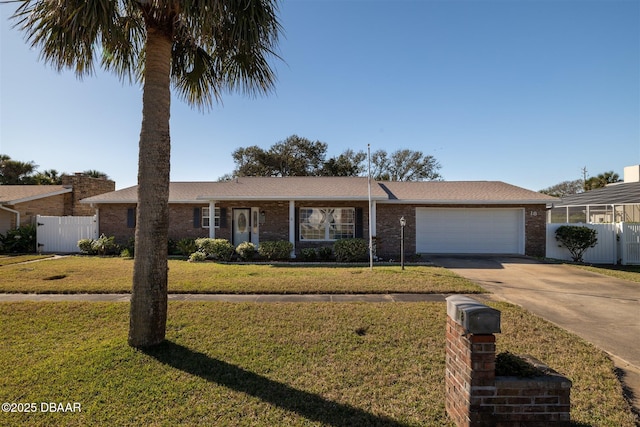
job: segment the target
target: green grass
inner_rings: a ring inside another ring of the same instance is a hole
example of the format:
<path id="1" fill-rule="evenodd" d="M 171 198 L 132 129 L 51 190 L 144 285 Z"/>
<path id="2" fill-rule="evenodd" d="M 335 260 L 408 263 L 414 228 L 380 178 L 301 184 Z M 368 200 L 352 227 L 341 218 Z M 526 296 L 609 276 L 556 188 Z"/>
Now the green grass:
<path id="1" fill-rule="evenodd" d="M 316 303 L 252 304 L 173 302 L 169 304 L 168 343 L 155 350 L 142 353 L 127 346 L 128 303 L 0 303 L 0 341 L 4 347 L 0 355 L 0 400 L 7 402 L 80 402 L 82 413 L 0 413 L 0 424 L 9 426 L 162 425 L 271 426 L 370 425 L 393 426 L 451 426 L 444 412 L 444 330 L 446 311 L 444 303 Z M 510 304 L 494 303 L 502 313 L 503 333 L 498 335 L 498 352 L 529 353 L 572 379 L 572 417 L 575 425 L 633 427 L 633 417 L 624 401 L 610 361 L 595 347 Z"/>
<path id="2" fill-rule="evenodd" d="M 169 293 L 230 293 L 234 294 L 259 293 L 293 294 L 314 293 L 481 293 L 482 288 L 444 268 L 432 266 L 407 266 L 403 272 L 399 266 L 377 266 L 371 271 L 365 266 L 319 266 L 311 267 L 293 264 L 253 265 L 206 263 L 193 263 L 177 260 L 169 260 Z M 27 264 L 13 264 L 0 267 L 0 292 L 71 293 L 128 293 L 131 289 L 133 261 L 129 259 L 73 256 L 59 259 Z"/>
<path id="3" fill-rule="evenodd" d="M 27 262 L 31 261 L 44 259 L 53 257 L 50 255 L 0 255 L 0 267 L 7 265 Z"/>
<path id="4" fill-rule="evenodd" d="M 576 267 L 590 271 L 621 279 L 640 283 L 640 265 L 628 265 L 624 266 L 620 265 L 593 265 L 595 266 L 579 265 L 576 264 Z"/>

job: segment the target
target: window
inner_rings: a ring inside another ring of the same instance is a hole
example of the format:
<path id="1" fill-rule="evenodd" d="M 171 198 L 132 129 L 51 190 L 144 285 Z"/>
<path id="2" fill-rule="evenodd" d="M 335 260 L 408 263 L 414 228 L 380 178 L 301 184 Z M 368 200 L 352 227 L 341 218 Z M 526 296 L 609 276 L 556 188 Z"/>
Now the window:
<path id="1" fill-rule="evenodd" d="M 202 209 L 202 227 L 205 228 L 210 228 L 211 219 L 210 215 L 210 211 L 209 207 L 205 207 L 203 208 Z M 217 207 L 214 210 L 214 227 L 219 229 L 220 225 L 220 209 L 221 208 Z"/>
<path id="2" fill-rule="evenodd" d="M 300 208 L 300 240 L 335 240 L 355 237 L 355 208 Z"/>
<path id="3" fill-rule="evenodd" d="M 128 208 L 127 211 L 127 227 L 130 228 L 135 228 L 136 226 L 136 208 Z"/>

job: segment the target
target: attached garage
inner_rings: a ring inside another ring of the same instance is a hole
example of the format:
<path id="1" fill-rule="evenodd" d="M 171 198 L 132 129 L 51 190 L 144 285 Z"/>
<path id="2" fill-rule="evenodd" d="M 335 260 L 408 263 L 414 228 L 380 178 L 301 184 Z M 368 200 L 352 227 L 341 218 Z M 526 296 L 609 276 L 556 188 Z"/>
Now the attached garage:
<path id="1" fill-rule="evenodd" d="M 496 254 L 525 254 L 525 225 L 523 208 L 450 208 L 416 207 L 416 253 L 423 253 Z"/>

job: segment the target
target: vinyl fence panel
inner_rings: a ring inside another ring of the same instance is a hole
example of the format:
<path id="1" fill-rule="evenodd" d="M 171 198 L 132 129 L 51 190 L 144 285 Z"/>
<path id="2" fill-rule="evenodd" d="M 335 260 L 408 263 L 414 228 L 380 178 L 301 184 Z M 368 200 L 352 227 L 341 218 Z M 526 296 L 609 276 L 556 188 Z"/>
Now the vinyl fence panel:
<path id="1" fill-rule="evenodd" d="M 619 247 L 621 255 L 621 261 L 623 265 L 632 264 L 640 264 L 640 224 L 633 224 L 621 223 L 619 229 Z"/>
<path id="2" fill-rule="evenodd" d="M 577 226 L 585 226 L 591 229 L 595 229 L 597 233 L 597 243 L 595 247 L 587 249 L 583 255 L 583 261 L 588 263 L 601 264 L 617 264 L 619 259 L 617 247 L 617 224 L 607 223 L 609 224 L 580 224 L 547 224 L 546 249 L 546 257 L 551 258 L 571 261 L 572 259 L 568 250 L 563 247 L 559 247 L 559 243 L 555 237 L 555 232 L 559 227 L 564 225 Z"/>
<path id="3" fill-rule="evenodd" d="M 98 238 L 97 216 L 43 216 L 37 215 L 37 240 L 39 252 L 54 253 L 76 253 L 80 251 L 77 245 L 78 241 L 85 238 L 94 239 Z"/>

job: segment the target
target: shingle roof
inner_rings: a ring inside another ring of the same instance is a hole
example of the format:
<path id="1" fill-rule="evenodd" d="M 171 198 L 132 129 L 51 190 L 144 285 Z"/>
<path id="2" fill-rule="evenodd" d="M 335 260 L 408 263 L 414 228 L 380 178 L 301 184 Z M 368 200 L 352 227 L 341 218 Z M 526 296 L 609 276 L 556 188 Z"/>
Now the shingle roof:
<path id="1" fill-rule="evenodd" d="M 568 206 L 577 206 L 613 204 L 619 205 L 626 204 L 635 204 L 640 203 L 640 182 L 630 182 L 628 183 L 621 183 L 609 185 L 605 187 L 578 194 L 563 197 L 560 202 L 553 204 L 557 207 Z"/>
<path id="2" fill-rule="evenodd" d="M 549 203 L 558 200 L 550 196 L 498 181 L 428 181 L 424 182 L 378 182 L 389 194 L 389 199 L 404 203 L 409 202 L 443 204 L 452 203 L 456 204 L 511 203 L 525 204 L 538 203 Z"/>
<path id="3" fill-rule="evenodd" d="M 366 177 L 286 177 L 280 178 L 242 177 L 235 180 L 216 182 L 171 182 L 170 187 L 169 203 L 202 203 L 208 200 L 222 201 L 227 200 L 368 200 L 368 181 Z M 556 202 L 555 198 L 529 190 L 501 182 L 491 181 L 459 181 L 455 182 L 441 181 L 403 182 L 372 181 L 371 189 L 372 199 L 382 203 L 495 204 L 500 203 L 536 204 Z M 84 199 L 82 203 L 137 203 L 137 186 Z"/>
<path id="4" fill-rule="evenodd" d="M 14 205 L 14 204 L 62 194 L 72 192 L 72 188 L 70 187 L 59 185 L 0 185 L 0 204 Z"/>
<path id="5" fill-rule="evenodd" d="M 201 194 L 201 199 L 230 200 L 248 199 L 261 200 L 368 200 L 368 182 L 366 177 L 287 177 L 277 178 L 243 177 L 238 179 L 219 183 L 208 193 Z M 388 198 L 383 190 L 372 181 L 372 198 L 382 200 Z"/>

